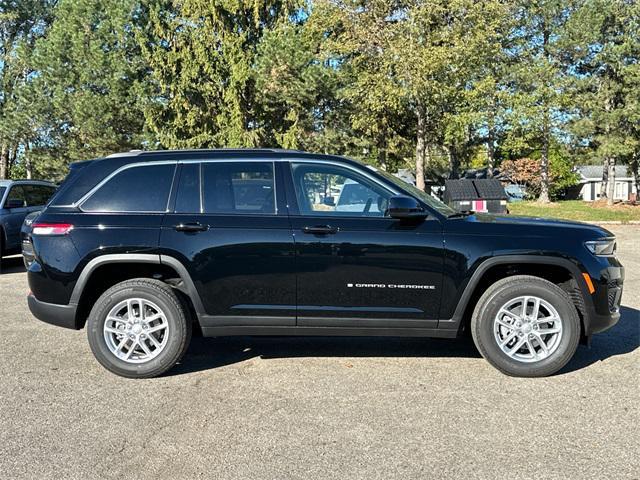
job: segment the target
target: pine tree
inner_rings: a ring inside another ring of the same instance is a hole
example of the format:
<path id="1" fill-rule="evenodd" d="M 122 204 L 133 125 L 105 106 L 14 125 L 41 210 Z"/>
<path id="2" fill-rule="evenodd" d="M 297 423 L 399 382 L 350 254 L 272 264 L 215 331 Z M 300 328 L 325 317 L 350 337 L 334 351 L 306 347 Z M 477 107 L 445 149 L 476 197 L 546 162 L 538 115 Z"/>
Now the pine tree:
<path id="1" fill-rule="evenodd" d="M 576 117 L 572 124 L 574 133 L 590 145 L 594 156 L 603 162 L 603 180 L 600 194 L 609 204 L 613 204 L 615 181 L 615 165 L 627 160 L 631 163 L 639 150 L 638 125 L 640 114 L 638 107 L 638 93 L 640 87 L 640 6 L 636 3 L 623 0 L 590 0 L 583 3 L 568 25 L 567 34 L 571 49 L 571 57 L 577 74 L 574 83 Z"/>
<path id="2" fill-rule="evenodd" d="M 260 123 L 259 114 L 260 94 L 257 90 L 254 68 L 258 55 L 258 48 L 265 34 L 287 21 L 296 13 L 299 2 L 286 0 L 269 2 L 258 0 L 243 2 L 232 0 L 186 0 L 179 2 L 160 0 L 144 1 L 143 14 L 148 22 L 138 36 L 149 70 L 145 117 L 147 126 L 159 145 L 169 148 L 221 147 L 251 147 L 260 145 L 269 134 Z"/>

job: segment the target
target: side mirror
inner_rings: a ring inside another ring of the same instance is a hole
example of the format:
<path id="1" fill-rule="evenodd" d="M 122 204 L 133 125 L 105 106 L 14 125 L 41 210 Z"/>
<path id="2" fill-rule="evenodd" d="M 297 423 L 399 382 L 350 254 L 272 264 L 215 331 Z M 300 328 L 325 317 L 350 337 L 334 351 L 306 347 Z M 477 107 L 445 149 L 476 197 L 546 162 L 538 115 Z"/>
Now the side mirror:
<path id="1" fill-rule="evenodd" d="M 8 199 L 6 200 L 4 208 L 9 209 L 19 208 L 23 208 L 25 203 L 23 200 L 14 198 L 12 199 Z"/>
<path id="2" fill-rule="evenodd" d="M 387 213 L 391 218 L 402 219 L 423 219 L 428 216 L 428 212 L 419 204 L 417 200 L 412 197 L 406 196 L 394 196 L 389 199 L 389 203 Z"/>

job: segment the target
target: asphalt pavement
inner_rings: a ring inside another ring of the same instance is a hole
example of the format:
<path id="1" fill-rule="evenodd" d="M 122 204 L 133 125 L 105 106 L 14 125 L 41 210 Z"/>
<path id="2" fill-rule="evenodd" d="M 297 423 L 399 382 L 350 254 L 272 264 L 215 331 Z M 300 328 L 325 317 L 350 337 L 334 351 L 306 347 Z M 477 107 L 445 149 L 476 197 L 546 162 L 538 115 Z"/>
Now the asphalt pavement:
<path id="1" fill-rule="evenodd" d="M 580 346 L 574 359 L 556 376 L 540 379 L 521 379 L 504 376 L 482 359 L 469 341 L 405 338 L 195 338 L 183 362 L 162 378 L 130 381 L 110 374 L 93 359 L 84 331 L 71 331 L 40 323 L 29 314 L 25 298 L 28 289 L 20 258 L 9 259 L 0 278 L 0 478 L 7 479 L 182 479 L 205 478 L 234 479 L 558 479 L 638 479 L 640 470 L 640 226 L 606 226 L 619 237 L 619 256 L 627 269 L 621 321 L 612 330 L 594 337 L 591 348 Z"/>

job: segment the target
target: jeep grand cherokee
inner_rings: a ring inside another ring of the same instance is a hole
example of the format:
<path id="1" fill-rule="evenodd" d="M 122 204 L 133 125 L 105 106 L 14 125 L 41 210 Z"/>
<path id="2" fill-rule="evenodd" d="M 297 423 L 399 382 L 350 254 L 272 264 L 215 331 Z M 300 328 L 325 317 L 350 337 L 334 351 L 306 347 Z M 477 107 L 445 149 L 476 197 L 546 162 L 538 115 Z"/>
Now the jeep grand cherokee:
<path id="1" fill-rule="evenodd" d="M 28 268 L 30 310 L 42 321 L 74 329 L 86 327 L 90 346 L 100 364 L 118 375 L 138 378 L 158 376 L 176 364 L 186 352 L 194 326 L 206 336 L 251 335 L 375 335 L 455 338 L 470 332 L 479 351 L 491 364 L 506 374 L 531 377 L 553 374 L 571 359 L 580 341 L 617 323 L 624 272 L 615 256 L 616 242 L 611 233 L 601 227 L 565 221 L 459 213 L 414 187 L 386 173 L 345 158 L 292 151 L 263 149 L 132 152 L 73 164 L 67 179 L 33 224 L 30 236 L 35 259 Z M 356 197 L 339 193 L 358 184 Z"/>

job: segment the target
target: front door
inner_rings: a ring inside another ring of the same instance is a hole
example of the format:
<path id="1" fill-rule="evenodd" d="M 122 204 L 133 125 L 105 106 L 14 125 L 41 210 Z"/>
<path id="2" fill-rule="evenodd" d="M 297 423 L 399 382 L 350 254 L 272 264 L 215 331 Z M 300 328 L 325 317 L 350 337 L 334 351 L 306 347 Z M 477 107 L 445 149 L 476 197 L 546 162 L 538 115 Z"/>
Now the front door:
<path id="1" fill-rule="evenodd" d="M 443 262 L 443 242 L 441 222 L 433 216 L 419 223 L 403 222 L 384 216 L 388 199 L 396 193 L 378 181 L 364 169 L 338 164 L 302 161 L 291 163 L 289 182 L 293 185 L 291 189 L 296 200 L 298 213 L 290 216 L 296 242 L 298 326 L 429 328 L 436 328 L 441 295 Z"/>
<path id="2" fill-rule="evenodd" d="M 172 201 L 171 211 L 164 219 L 160 241 L 162 254 L 176 258 L 185 266 L 193 281 L 202 303 L 200 322 L 204 328 L 234 326 L 295 326 L 295 263 L 293 239 L 286 211 L 286 203 L 279 193 L 278 165 L 271 161 L 220 161 L 182 164 L 176 193 Z"/>

